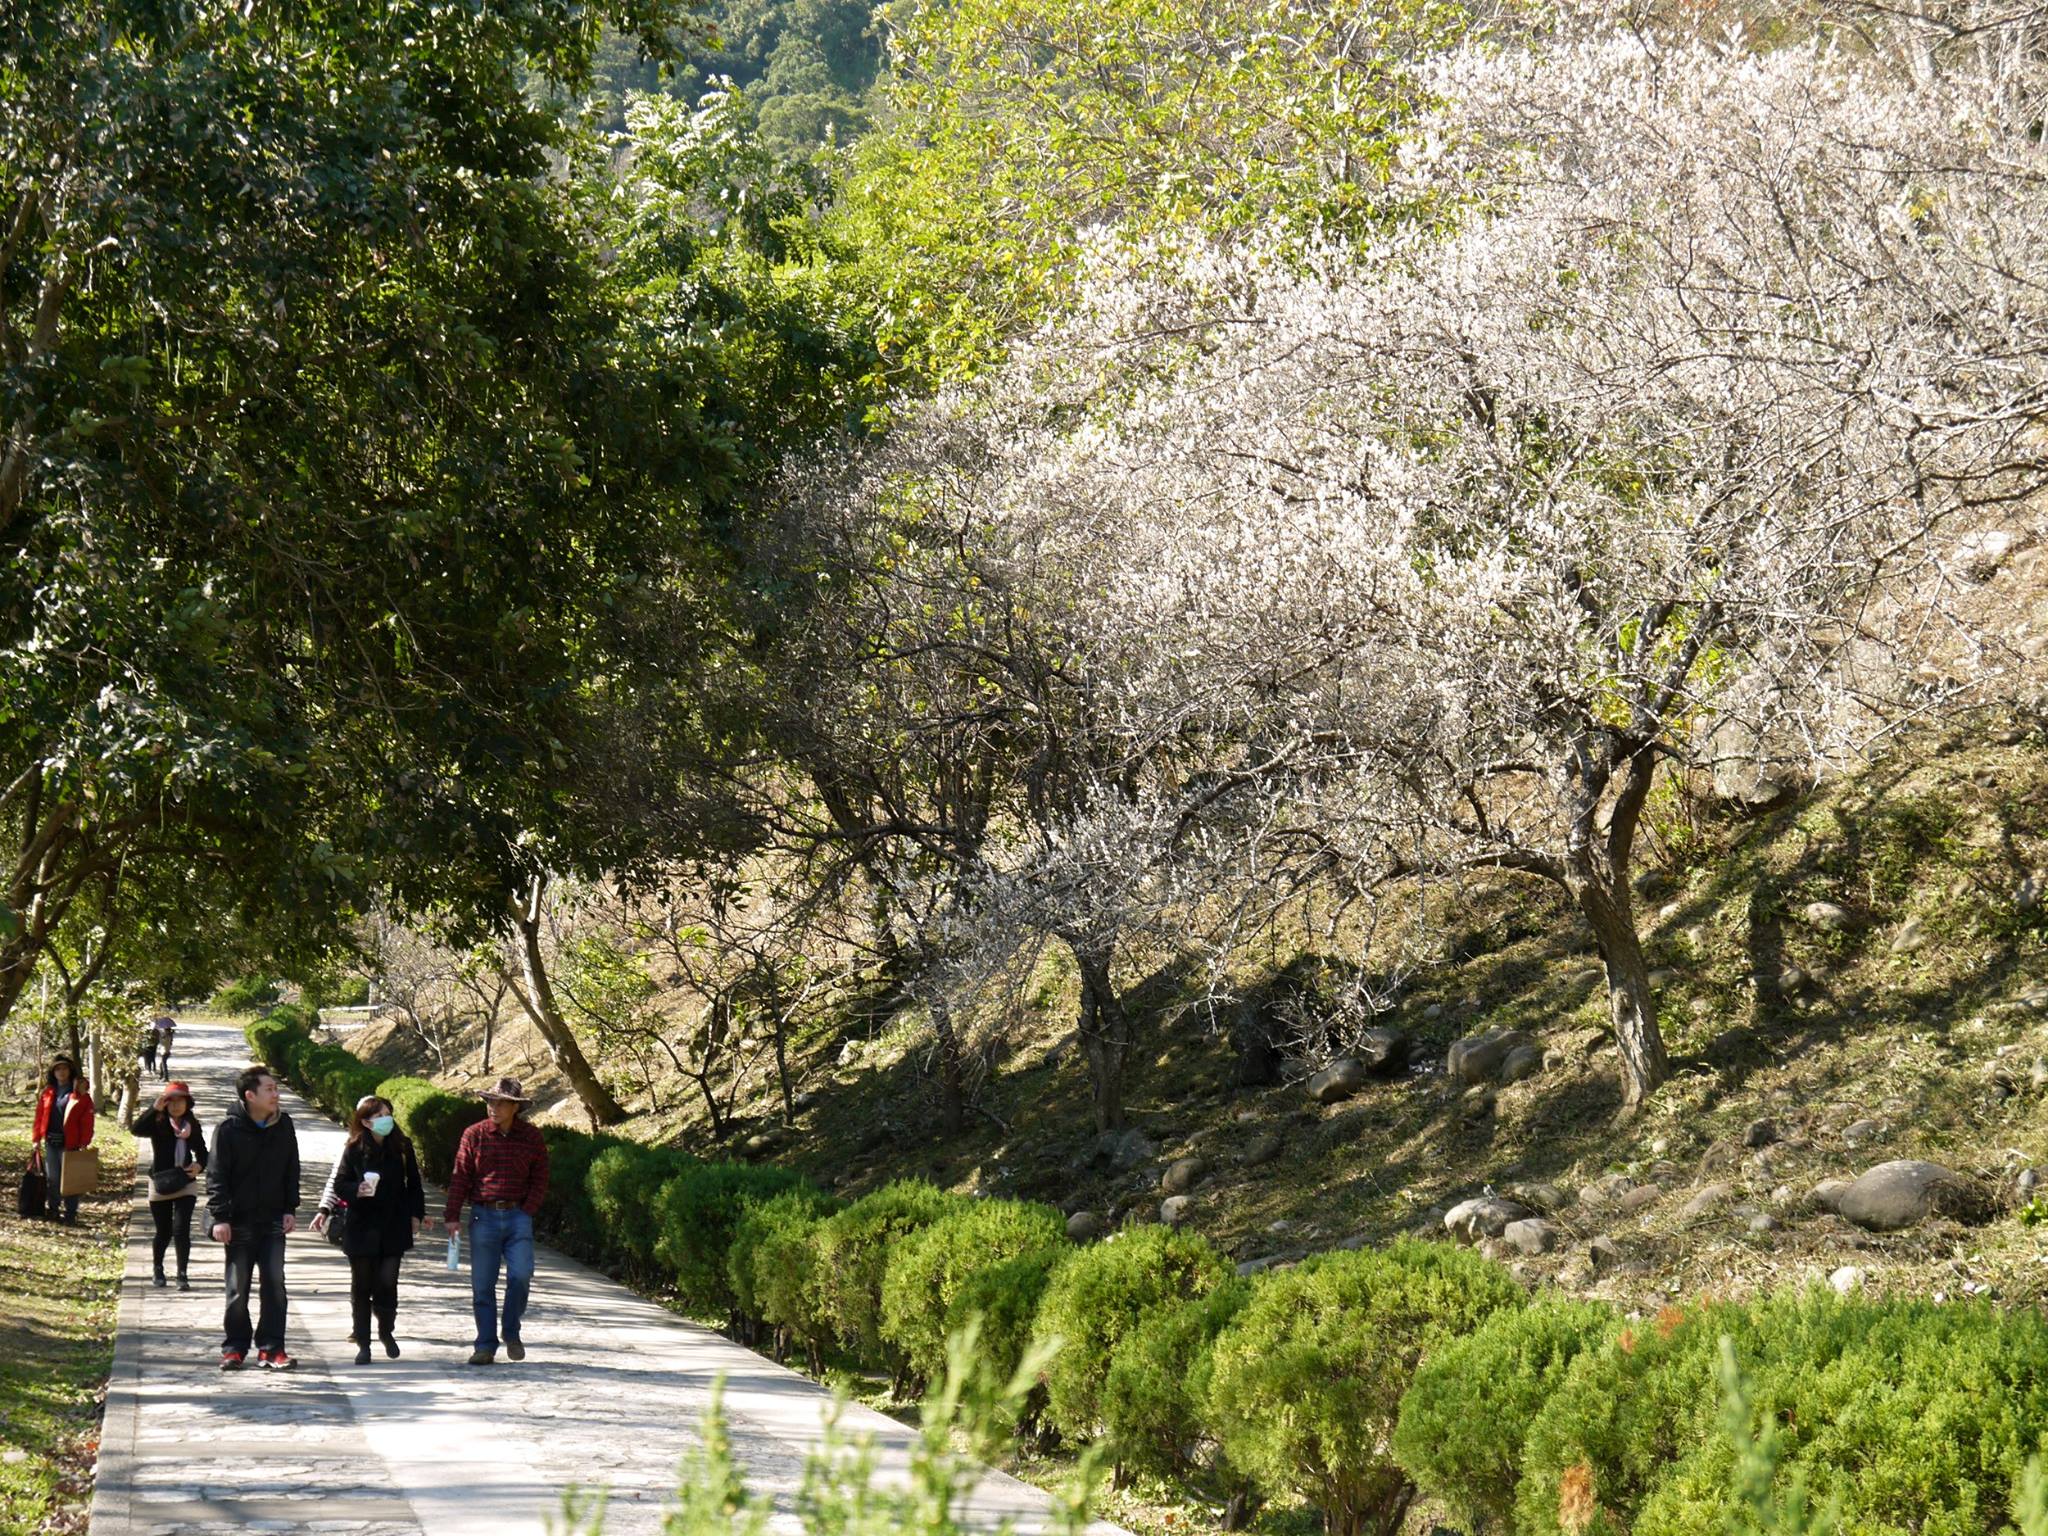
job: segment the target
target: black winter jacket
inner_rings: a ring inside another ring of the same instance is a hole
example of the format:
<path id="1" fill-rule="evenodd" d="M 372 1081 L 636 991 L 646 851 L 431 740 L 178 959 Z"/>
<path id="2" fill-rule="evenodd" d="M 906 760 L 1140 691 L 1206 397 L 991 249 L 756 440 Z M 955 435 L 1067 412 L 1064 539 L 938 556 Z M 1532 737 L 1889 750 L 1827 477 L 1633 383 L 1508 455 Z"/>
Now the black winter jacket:
<path id="1" fill-rule="evenodd" d="M 300 1160 L 295 1130 L 290 1117 L 281 1110 L 268 1126 L 257 1126 L 249 1116 L 245 1104 L 238 1104 L 217 1128 L 206 1178 L 209 1223 L 261 1229 L 300 1206 Z"/>
<path id="2" fill-rule="evenodd" d="M 141 1114 L 129 1127 L 134 1136 L 150 1140 L 153 1150 L 150 1173 L 174 1167 L 177 1141 L 170 1118 L 159 1108 L 152 1107 Z M 188 1166 L 197 1174 L 203 1173 L 210 1159 L 202 1127 L 197 1115 L 187 1112 L 191 1130 L 188 1140 Z M 197 1195 L 199 1189 L 188 1186 L 187 1193 Z"/>
<path id="3" fill-rule="evenodd" d="M 347 1206 L 347 1221 L 342 1240 L 343 1251 L 352 1257 L 385 1256 L 402 1253 L 413 1247 L 412 1220 L 426 1218 L 424 1186 L 413 1145 L 398 1131 L 380 1142 L 366 1133 L 361 1141 L 348 1144 L 334 1164 L 320 1202 L 321 1211 L 332 1211 L 337 1204 Z M 376 1195 L 364 1199 L 357 1193 L 365 1172 L 375 1170 L 381 1175 Z"/>

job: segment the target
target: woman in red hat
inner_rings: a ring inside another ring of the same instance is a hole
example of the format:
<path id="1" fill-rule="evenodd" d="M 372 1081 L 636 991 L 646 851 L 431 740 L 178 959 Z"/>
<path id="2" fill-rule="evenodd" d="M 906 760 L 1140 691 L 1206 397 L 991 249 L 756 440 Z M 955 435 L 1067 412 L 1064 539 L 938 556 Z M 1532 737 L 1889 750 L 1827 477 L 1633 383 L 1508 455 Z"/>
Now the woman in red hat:
<path id="1" fill-rule="evenodd" d="M 149 1175 L 149 1201 L 154 1224 L 153 1247 L 153 1284 L 159 1288 L 166 1286 L 165 1254 L 175 1244 L 178 1289 L 187 1291 L 192 1219 L 208 1154 L 201 1126 L 193 1110 L 191 1091 L 184 1081 L 168 1081 L 153 1106 L 134 1121 L 130 1128 L 134 1135 L 151 1141 L 153 1154 Z"/>
<path id="2" fill-rule="evenodd" d="M 87 1082 L 77 1074 L 75 1063 L 69 1055 L 60 1054 L 54 1057 L 35 1111 L 32 1135 L 42 1160 L 48 1184 L 49 1217 L 75 1225 L 79 1207 L 79 1196 L 60 1196 L 64 1154 L 90 1146 L 94 1132 L 94 1107 Z"/>

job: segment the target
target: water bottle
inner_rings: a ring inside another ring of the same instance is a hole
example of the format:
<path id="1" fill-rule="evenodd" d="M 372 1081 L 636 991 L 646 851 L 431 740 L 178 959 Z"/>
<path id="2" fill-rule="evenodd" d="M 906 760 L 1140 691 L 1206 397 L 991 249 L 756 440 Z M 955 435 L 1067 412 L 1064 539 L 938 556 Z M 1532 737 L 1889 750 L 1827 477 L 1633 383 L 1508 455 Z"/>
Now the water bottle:
<path id="1" fill-rule="evenodd" d="M 449 1233 L 447 1240 L 446 1268 L 451 1271 L 457 1271 L 460 1267 L 460 1240 L 459 1233 Z"/>

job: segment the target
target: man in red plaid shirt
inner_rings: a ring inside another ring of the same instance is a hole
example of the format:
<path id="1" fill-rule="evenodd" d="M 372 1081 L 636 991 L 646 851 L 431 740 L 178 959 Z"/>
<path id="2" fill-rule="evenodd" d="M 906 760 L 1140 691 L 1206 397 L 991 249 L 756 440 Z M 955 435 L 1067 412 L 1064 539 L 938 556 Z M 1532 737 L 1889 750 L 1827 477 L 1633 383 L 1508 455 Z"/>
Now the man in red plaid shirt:
<path id="1" fill-rule="evenodd" d="M 473 1206 L 471 1238 L 472 1292 L 476 1334 L 470 1365 L 492 1365 L 500 1342 L 497 1284 L 501 1264 L 506 1276 L 502 1321 L 503 1344 L 510 1360 L 521 1361 L 526 1356 L 519 1331 L 535 1266 L 533 1223 L 545 1195 L 548 1181 L 547 1149 L 540 1131 L 522 1116 L 528 1100 L 519 1081 L 504 1077 L 482 1095 L 490 1117 L 466 1128 L 460 1140 L 448 1189 L 444 1223 L 451 1237 L 459 1233 L 463 1203 Z"/>

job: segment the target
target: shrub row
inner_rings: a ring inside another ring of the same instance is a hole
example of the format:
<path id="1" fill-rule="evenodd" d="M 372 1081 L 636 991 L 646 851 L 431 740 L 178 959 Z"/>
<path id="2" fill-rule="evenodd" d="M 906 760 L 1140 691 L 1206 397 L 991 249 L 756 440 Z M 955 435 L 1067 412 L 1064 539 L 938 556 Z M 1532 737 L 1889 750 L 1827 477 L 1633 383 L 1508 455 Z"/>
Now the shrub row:
<path id="1" fill-rule="evenodd" d="M 550 1126 L 551 1190 L 540 1223 L 558 1243 L 675 1292 L 688 1305 L 802 1349 L 815 1370 L 829 1354 L 890 1373 L 903 1385 L 943 1372 L 948 1338 L 977 1319 L 982 1367 L 1007 1378 L 1025 1358 L 1046 1359 L 1025 1416 L 1073 1440 L 1108 1440 L 1125 1468 L 1174 1479 L 1241 1504 L 1252 1495 L 1295 1497 L 1319 1509 L 1334 1536 L 1396 1529 L 1418 1493 L 1432 1497 L 1473 1529 L 1548 1536 L 1606 1528 L 1644 1536 L 1711 1536 L 1741 1516 L 1736 1457 L 1714 1371 L 1726 1337 L 1749 1380 L 1749 1434 L 1774 1445 L 1782 1471 L 1841 1509 L 1840 1528 L 1882 1536 L 1954 1536 L 2009 1528 L 2029 1461 L 2048 1452 L 2048 1319 L 1982 1305 L 1858 1301 L 1820 1292 L 1677 1309 L 1631 1324 L 1602 1304 L 1529 1300 L 1503 1269 L 1466 1250 L 1419 1240 L 1323 1256 L 1245 1280 L 1200 1236 L 1143 1226 L 1077 1249 L 1056 1210 L 1027 1202 L 967 1199 L 910 1179 L 842 1205 L 785 1168 L 695 1159 L 679 1152 Z M 248 1029 L 257 1053 L 320 1101 L 349 1076 L 306 1032 L 309 1020 L 281 1008 Z M 380 1087 L 433 1162 L 481 1109 L 411 1078 Z"/>
<path id="2" fill-rule="evenodd" d="M 461 1131 L 485 1115 L 481 1101 L 449 1094 L 421 1077 L 389 1076 L 342 1047 L 316 1041 L 311 1032 L 318 1022 L 318 1014 L 298 1005 L 280 1004 L 244 1027 L 253 1057 L 289 1083 L 307 1100 L 334 1118 L 345 1121 L 361 1098 L 373 1094 L 389 1100 L 401 1128 L 416 1145 L 426 1176 L 442 1183 L 449 1177 Z"/>

